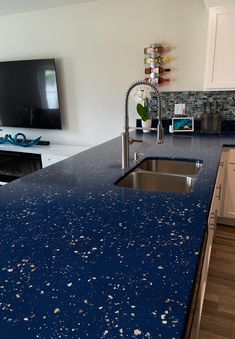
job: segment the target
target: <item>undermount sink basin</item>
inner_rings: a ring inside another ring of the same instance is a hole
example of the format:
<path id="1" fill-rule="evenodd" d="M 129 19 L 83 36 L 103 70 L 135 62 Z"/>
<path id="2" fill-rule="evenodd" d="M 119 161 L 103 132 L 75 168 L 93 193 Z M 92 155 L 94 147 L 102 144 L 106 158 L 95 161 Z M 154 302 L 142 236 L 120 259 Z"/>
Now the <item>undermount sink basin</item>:
<path id="1" fill-rule="evenodd" d="M 175 160 L 173 159 L 159 159 L 147 158 L 140 163 L 138 167 L 140 169 L 146 171 L 161 173 L 180 174 L 180 175 L 193 176 L 197 175 L 202 166 L 202 162 L 198 161 Z"/>
<path id="2" fill-rule="evenodd" d="M 146 158 L 137 166 L 114 184 L 119 187 L 159 192 L 164 192 L 187 193 L 192 192 L 195 181 L 200 170 L 202 166 L 202 162 L 198 160 L 186 161 L 188 160 L 168 159 L 150 158 Z"/>
<path id="3" fill-rule="evenodd" d="M 132 172 L 125 176 L 118 182 L 116 184 L 117 186 L 135 189 L 141 189 L 149 191 L 162 192 L 172 192 L 187 193 L 192 191 L 194 180 L 192 177 L 172 175 L 160 173 L 143 172 Z"/>

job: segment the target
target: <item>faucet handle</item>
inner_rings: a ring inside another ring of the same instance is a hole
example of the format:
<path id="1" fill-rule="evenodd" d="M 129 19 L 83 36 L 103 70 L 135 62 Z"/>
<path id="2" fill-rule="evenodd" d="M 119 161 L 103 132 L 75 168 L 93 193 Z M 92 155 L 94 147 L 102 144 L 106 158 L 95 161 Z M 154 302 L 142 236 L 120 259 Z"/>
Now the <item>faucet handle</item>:
<path id="1" fill-rule="evenodd" d="M 141 156 L 144 156 L 144 154 L 140 152 L 134 152 L 134 160 L 135 162 L 139 160 Z"/>
<path id="2" fill-rule="evenodd" d="M 141 139 L 135 139 L 131 137 L 129 137 L 129 144 L 133 144 L 135 142 L 143 143 L 143 140 Z"/>

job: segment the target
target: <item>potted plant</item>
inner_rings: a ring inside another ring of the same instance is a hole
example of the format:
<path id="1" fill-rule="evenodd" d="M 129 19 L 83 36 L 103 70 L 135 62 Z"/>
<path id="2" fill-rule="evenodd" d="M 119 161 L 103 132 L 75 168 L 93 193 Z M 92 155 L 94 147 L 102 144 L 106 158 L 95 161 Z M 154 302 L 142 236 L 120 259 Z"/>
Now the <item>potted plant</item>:
<path id="1" fill-rule="evenodd" d="M 146 132 L 150 132 L 150 129 L 152 124 L 152 120 L 150 115 L 149 102 L 148 97 L 145 95 L 144 90 L 141 90 L 139 96 L 137 100 L 137 107 L 136 105 L 137 112 L 141 118 L 142 122 L 143 132 L 148 133 Z"/>

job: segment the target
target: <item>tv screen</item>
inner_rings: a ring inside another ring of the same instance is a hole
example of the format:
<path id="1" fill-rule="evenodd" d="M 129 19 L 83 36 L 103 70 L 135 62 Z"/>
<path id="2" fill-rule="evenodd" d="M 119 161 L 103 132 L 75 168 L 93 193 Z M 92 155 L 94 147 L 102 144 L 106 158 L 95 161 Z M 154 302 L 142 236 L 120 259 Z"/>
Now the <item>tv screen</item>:
<path id="1" fill-rule="evenodd" d="M 7 127 L 21 127 L 28 128 L 51 129 L 61 129 L 61 124 L 59 102 L 56 73 L 55 59 L 42 59 L 40 60 L 30 60 L 14 61 L 0 62 L 0 126 Z"/>

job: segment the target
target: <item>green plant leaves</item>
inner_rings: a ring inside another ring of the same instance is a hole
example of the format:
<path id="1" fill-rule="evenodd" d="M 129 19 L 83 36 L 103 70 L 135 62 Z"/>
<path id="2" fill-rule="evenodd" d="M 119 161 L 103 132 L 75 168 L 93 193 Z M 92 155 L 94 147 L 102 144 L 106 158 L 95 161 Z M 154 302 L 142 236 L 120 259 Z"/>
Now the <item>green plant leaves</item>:
<path id="1" fill-rule="evenodd" d="M 137 105 L 137 111 L 143 121 L 147 121 L 146 120 L 150 119 L 149 113 L 149 109 L 148 106 L 144 106 L 139 103 Z"/>

